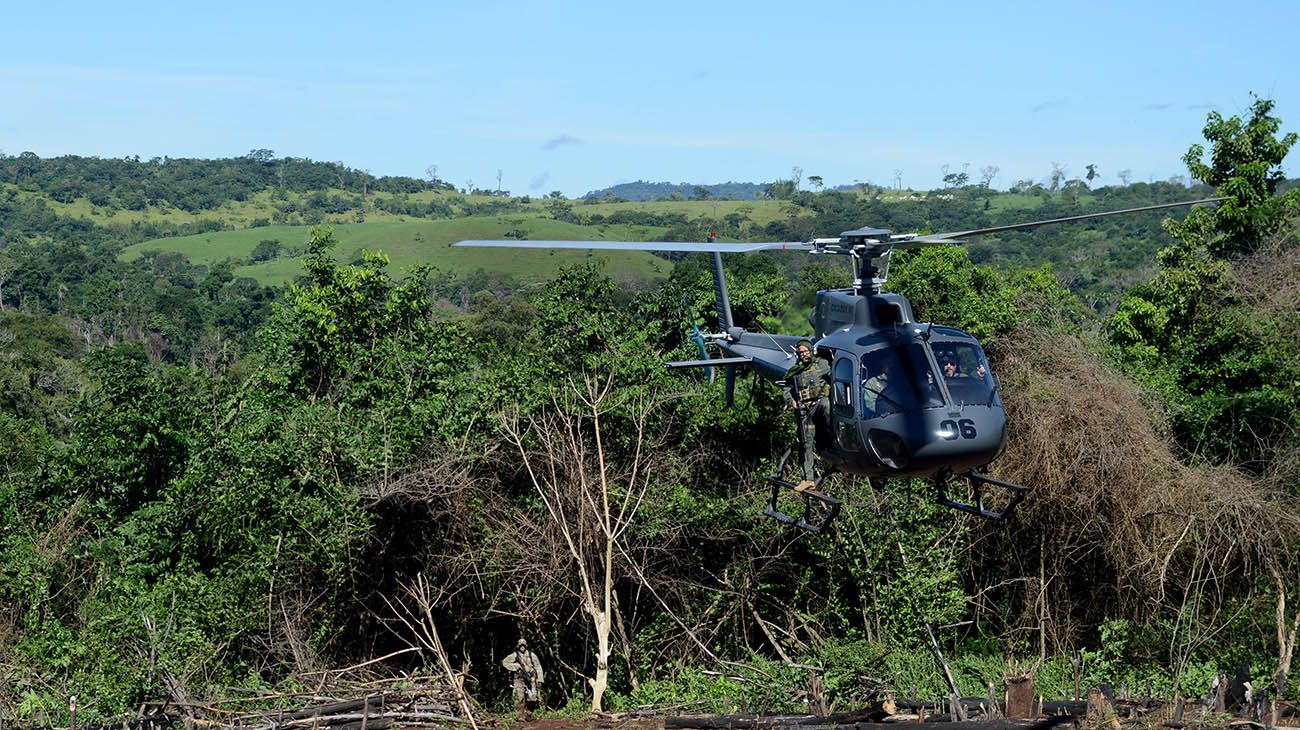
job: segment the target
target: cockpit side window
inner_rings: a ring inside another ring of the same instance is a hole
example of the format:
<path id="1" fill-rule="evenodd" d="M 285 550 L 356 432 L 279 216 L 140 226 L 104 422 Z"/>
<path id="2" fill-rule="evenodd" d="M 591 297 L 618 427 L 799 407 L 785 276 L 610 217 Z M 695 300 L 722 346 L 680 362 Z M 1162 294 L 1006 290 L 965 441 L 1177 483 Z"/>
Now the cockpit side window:
<path id="1" fill-rule="evenodd" d="M 851 415 L 854 407 L 854 392 L 855 388 L 854 373 L 855 368 L 853 359 L 849 357 L 842 357 L 835 363 L 833 371 L 834 384 L 832 402 L 837 412 Z"/>

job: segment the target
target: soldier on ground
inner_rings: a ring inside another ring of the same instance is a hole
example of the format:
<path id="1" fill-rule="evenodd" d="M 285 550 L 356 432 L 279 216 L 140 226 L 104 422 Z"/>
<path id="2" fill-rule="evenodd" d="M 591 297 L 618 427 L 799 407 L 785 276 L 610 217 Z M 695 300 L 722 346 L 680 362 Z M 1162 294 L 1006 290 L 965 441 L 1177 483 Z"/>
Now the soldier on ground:
<path id="1" fill-rule="evenodd" d="M 520 638 L 517 643 L 516 650 L 503 659 L 502 666 L 513 674 L 513 696 L 516 714 L 519 721 L 531 720 L 530 707 L 538 706 L 540 698 L 539 692 L 544 680 L 544 674 L 539 660 L 536 654 L 529 651 L 525 639 Z"/>

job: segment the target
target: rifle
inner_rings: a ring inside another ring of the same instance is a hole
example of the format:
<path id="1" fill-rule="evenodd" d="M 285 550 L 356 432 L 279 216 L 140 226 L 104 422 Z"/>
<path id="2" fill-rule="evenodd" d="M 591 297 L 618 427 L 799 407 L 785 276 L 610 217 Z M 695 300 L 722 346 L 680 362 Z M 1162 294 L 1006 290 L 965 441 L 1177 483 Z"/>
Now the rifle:
<path id="1" fill-rule="evenodd" d="M 516 675 L 520 678 L 524 680 L 525 688 L 525 694 L 528 699 L 536 700 L 538 695 L 537 691 L 535 671 L 533 669 L 531 661 L 526 662 L 516 653 Z M 527 655 L 531 657 L 531 652 Z"/>

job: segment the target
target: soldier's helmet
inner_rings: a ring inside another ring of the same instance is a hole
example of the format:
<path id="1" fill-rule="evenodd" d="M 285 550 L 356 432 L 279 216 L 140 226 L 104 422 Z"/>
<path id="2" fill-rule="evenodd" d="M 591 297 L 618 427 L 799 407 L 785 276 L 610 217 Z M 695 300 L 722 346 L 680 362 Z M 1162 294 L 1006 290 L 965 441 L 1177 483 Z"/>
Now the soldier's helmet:
<path id="1" fill-rule="evenodd" d="M 796 349 L 801 348 L 807 348 L 811 350 L 813 346 L 811 340 L 805 338 L 797 341 L 795 345 Z"/>
<path id="2" fill-rule="evenodd" d="M 517 647 L 522 649 L 527 648 L 527 643 L 525 639 L 521 638 L 517 641 Z"/>

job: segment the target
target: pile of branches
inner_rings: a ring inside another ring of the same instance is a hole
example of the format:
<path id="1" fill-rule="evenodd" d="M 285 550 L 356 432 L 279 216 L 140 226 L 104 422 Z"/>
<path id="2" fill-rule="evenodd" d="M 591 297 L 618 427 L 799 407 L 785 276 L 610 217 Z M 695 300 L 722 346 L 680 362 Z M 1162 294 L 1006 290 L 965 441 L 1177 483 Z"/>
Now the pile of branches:
<path id="1" fill-rule="evenodd" d="M 478 729 L 486 717 L 464 714 L 460 687 L 452 687 L 444 678 L 422 678 L 405 677 L 338 684 L 321 693 L 256 693 L 249 696 L 208 702 L 168 703 L 158 707 L 159 714 L 173 721 L 183 722 L 186 727 L 201 726 L 273 730 L 297 728 L 332 728 L 336 730 L 383 730 L 390 727 L 425 727 Z"/>

